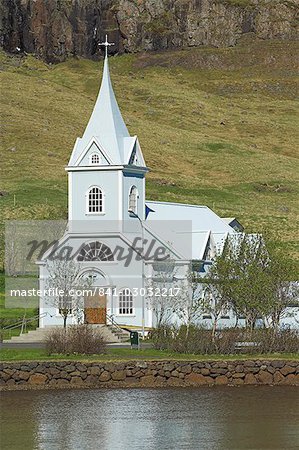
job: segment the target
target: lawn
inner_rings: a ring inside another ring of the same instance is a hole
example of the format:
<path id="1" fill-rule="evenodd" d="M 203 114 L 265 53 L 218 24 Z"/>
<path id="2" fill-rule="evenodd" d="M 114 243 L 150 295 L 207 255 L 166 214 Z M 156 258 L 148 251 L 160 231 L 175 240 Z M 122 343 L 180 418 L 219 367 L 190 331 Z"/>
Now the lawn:
<path id="1" fill-rule="evenodd" d="M 158 53 L 144 53 L 110 58 L 111 75 L 117 97 L 125 120 L 131 133 L 138 135 L 148 166 L 152 169 L 148 176 L 147 199 L 205 204 L 224 217 L 237 217 L 249 232 L 269 230 L 278 235 L 280 242 L 298 259 L 299 251 L 296 243 L 298 226 L 298 119 L 295 100 L 297 91 L 296 58 L 297 43 L 289 42 L 252 40 L 245 38 L 234 48 L 198 48 Z M 50 219 L 67 218 L 67 179 L 64 169 L 77 136 L 81 136 L 91 113 L 101 79 L 102 63 L 81 59 L 72 59 L 57 65 L 47 65 L 31 56 L 9 56 L 3 53 L 0 57 L 1 75 L 1 94 L 3 133 L 1 153 L 0 222 L 2 237 L 0 244 L 0 270 L 3 263 L 3 223 L 9 219 Z"/>
<path id="2" fill-rule="evenodd" d="M 126 348 L 108 348 L 107 353 L 103 355 L 67 355 L 55 355 L 47 356 L 45 349 L 0 349 L 0 360 L 5 361 L 50 360 L 65 360 L 88 361 L 116 361 L 140 359 L 145 360 L 155 360 L 159 359 L 164 360 L 219 360 L 262 359 L 286 359 L 299 360 L 299 354 L 293 354 L 245 355 L 201 355 L 172 353 L 170 352 L 146 348 L 141 350 Z"/>
<path id="3" fill-rule="evenodd" d="M 4 273 L 0 273 L 0 330 L 2 339 L 9 339 L 13 336 L 19 336 L 21 329 L 21 325 L 17 328 L 5 330 L 2 329 L 8 326 L 12 326 L 18 322 L 20 322 L 25 316 L 27 319 L 32 318 L 38 315 L 38 308 L 14 308 L 6 307 L 5 300 L 5 278 Z M 38 325 L 38 320 L 33 320 L 27 324 L 27 331 L 34 330 Z"/>

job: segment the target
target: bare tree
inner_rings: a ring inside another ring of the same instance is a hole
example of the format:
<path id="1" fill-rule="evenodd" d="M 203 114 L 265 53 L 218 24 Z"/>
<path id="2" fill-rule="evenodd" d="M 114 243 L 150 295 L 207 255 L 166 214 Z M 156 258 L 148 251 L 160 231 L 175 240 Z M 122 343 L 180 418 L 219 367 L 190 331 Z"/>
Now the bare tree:
<path id="1" fill-rule="evenodd" d="M 159 328 L 164 325 L 167 325 L 174 313 L 176 295 L 179 290 L 179 283 L 175 278 L 177 271 L 175 261 L 169 259 L 162 262 L 155 262 L 153 265 L 153 271 L 152 276 L 147 279 L 147 287 L 146 291 L 147 295 L 147 302 L 154 314 L 156 327 Z"/>
<path id="2" fill-rule="evenodd" d="M 195 262 L 191 262 L 188 267 L 181 294 L 177 299 L 175 307 L 175 311 L 177 316 L 181 322 L 185 325 L 187 329 L 186 336 L 188 336 L 190 327 L 193 324 L 198 320 L 203 311 L 203 301 L 202 278 L 199 273 L 200 265 Z"/>
<path id="3" fill-rule="evenodd" d="M 48 272 L 48 276 L 45 287 L 46 292 L 45 301 L 48 304 L 57 308 L 63 319 L 64 328 L 66 329 L 67 319 L 70 314 L 76 315 L 79 322 L 80 314 L 84 307 L 84 291 L 87 291 L 91 285 L 89 279 L 87 278 L 80 277 L 81 266 L 73 260 L 59 259 L 53 261 L 48 261 L 46 267 Z"/>

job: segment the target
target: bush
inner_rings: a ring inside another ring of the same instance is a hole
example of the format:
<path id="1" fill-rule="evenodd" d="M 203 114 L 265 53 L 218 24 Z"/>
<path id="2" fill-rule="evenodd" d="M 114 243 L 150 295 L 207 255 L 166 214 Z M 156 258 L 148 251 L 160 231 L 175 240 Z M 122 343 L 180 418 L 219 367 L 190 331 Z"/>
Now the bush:
<path id="1" fill-rule="evenodd" d="M 214 349 L 210 334 L 210 331 L 202 327 L 190 326 L 188 330 L 184 324 L 177 331 L 176 337 L 171 344 L 171 349 L 176 352 L 183 353 L 203 354 L 207 354 L 214 353 L 213 349 Z"/>
<path id="2" fill-rule="evenodd" d="M 169 348 L 170 342 L 174 339 L 176 331 L 176 327 L 166 325 L 162 325 L 161 327 L 155 329 L 151 331 L 151 336 L 153 343 L 153 347 L 158 350 L 168 350 Z"/>
<path id="3" fill-rule="evenodd" d="M 254 330 L 247 338 L 254 343 L 255 350 L 253 351 L 261 353 L 279 353 L 283 352 L 292 353 L 297 353 L 299 350 L 299 332 L 296 330 L 291 330 L 287 329 L 285 330 L 264 329 Z"/>
<path id="4" fill-rule="evenodd" d="M 212 339 L 211 331 L 203 327 L 192 325 L 188 328 L 184 325 L 178 327 L 172 326 L 164 326 L 153 331 L 152 336 L 155 349 L 166 350 L 180 353 L 203 354 L 211 354 L 215 353 L 228 354 L 234 353 L 236 343 L 239 339 L 240 334 L 240 330 L 231 329 L 223 330 L 217 333 L 214 339 Z"/>
<path id="5" fill-rule="evenodd" d="M 251 332 L 238 328 L 232 328 L 219 330 L 213 338 L 210 330 L 199 326 L 191 325 L 188 330 L 185 324 L 179 327 L 171 326 L 164 326 L 152 332 L 153 341 L 155 349 L 164 350 L 180 353 L 203 354 L 223 354 L 223 355 L 240 353 L 280 353 L 284 352 L 291 353 L 297 353 L 299 350 L 299 333 L 295 330 L 283 330 L 263 329 L 255 330 Z M 240 342 L 241 346 L 236 345 Z"/>
<path id="6" fill-rule="evenodd" d="M 106 346 L 101 332 L 98 328 L 93 328 L 87 325 L 75 325 L 65 328 L 56 328 L 50 331 L 45 340 L 46 350 L 49 355 L 54 354 L 103 354 L 106 350 Z"/>
<path id="7" fill-rule="evenodd" d="M 239 341 L 241 336 L 241 329 L 228 328 L 222 330 L 217 333 L 216 334 L 214 342 L 215 348 L 215 353 L 226 354 L 235 354 L 236 352 L 236 345 Z"/>

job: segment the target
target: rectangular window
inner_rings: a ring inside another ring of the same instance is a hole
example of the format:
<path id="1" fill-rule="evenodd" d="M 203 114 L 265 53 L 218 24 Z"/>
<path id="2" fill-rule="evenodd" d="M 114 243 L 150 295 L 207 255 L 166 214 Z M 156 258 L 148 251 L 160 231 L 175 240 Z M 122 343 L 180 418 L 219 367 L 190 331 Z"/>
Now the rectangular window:
<path id="1" fill-rule="evenodd" d="M 133 313 L 133 297 L 130 291 L 129 291 L 123 290 L 125 291 L 120 292 L 119 297 L 119 314 L 128 315 L 132 315 Z"/>

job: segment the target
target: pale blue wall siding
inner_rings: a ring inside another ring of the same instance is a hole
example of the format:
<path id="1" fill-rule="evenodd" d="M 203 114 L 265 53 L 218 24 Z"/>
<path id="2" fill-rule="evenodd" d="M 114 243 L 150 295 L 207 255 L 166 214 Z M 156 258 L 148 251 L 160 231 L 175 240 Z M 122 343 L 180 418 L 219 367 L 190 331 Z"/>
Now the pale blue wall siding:
<path id="1" fill-rule="evenodd" d="M 72 220 L 83 220 L 90 221 L 92 220 L 103 219 L 103 216 L 95 214 L 96 215 L 90 215 L 86 214 L 86 196 L 88 189 L 92 186 L 99 186 L 104 191 L 105 199 L 105 214 L 104 218 L 107 220 L 120 220 L 121 203 L 121 198 L 119 198 L 120 182 L 119 171 L 98 171 L 72 172 Z"/>
<path id="2" fill-rule="evenodd" d="M 82 271 L 87 270 L 100 270 L 106 277 L 106 282 L 103 282 L 103 285 L 112 289 L 116 288 L 117 292 L 124 288 L 128 288 L 133 292 L 134 289 L 138 289 L 138 295 L 133 297 L 134 315 L 119 315 L 119 300 L 118 296 L 107 296 L 107 314 L 113 315 L 117 322 L 121 324 L 134 325 L 141 325 L 142 321 L 142 298 L 139 294 L 142 287 L 142 263 L 132 258 L 128 267 L 125 267 L 125 261 L 113 262 L 101 262 L 97 261 L 85 262 L 80 263 Z M 53 307 L 49 301 L 45 304 L 42 300 L 41 305 L 41 314 L 48 311 L 48 315 L 41 320 L 41 326 L 56 325 L 63 325 L 63 319 L 59 314 L 57 308 Z M 98 237 L 97 240 L 105 244 L 113 250 L 117 244 L 125 248 L 125 243 L 118 237 L 104 238 Z M 71 235 L 66 244 L 77 250 L 81 245 L 90 241 L 95 240 L 94 238 L 88 238 L 88 232 L 85 238 L 73 238 Z M 41 279 L 41 289 L 45 289 L 45 282 L 47 275 L 47 269 L 42 265 L 40 269 Z M 69 317 L 68 323 L 76 323 L 76 318 Z M 145 323 L 146 326 L 152 326 L 150 325 L 147 312 Z"/>
<path id="3" fill-rule="evenodd" d="M 128 213 L 129 201 L 129 193 L 132 186 L 136 186 L 137 188 L 139 197 L 137 202 L 138 216 L 143 219 L 144 217 L 144 208 L 145 210 L 144 201 L 144 175 L 137 176 L 132 174 L 125 173 L 123 177 L 123 216 L 124 220 L 132 219 L 131 218 Z"/>

